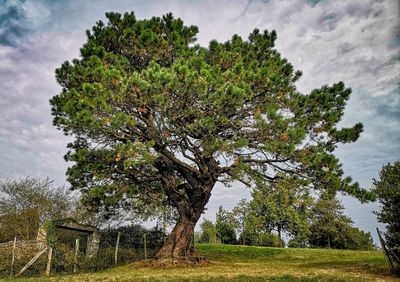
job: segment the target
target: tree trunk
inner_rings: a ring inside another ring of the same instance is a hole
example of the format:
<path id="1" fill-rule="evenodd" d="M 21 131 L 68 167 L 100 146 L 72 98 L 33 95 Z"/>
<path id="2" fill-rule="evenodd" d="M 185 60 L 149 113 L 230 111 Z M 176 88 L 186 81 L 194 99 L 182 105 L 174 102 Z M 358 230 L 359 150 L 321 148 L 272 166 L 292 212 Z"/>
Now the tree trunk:
<path id="1" fill-rule="evenodd" d="M 162 247 L 158 252 L 156 256 L 158 259 L 181 258 L 194 255 L 194 241 L 193 243 L 194 228 L 211 196 L 211 192 L 218 178 L 217 174 L 211 174 L 206 171 L 214 171 L 218 164 L 214 160 L 213 169 L 208 166 L 204 175 L 194 175 L 188 169 L 176 168 L 176 165 L 164 156 L 158 159 L 156 166 L 161 173 L 166 195 L 173 205 L 178 211 L 179 215 L 179 219 L 171 233 L 167 237 Z M 175 168 L 187 181 L 183 183 L 177 183 L 176 172 L 172 169 Z"/>
<path id="2" fill-rule="evenodd" d="M 278 223 L 278 225 L 277 230 L 278 228 L 277 232 L 278 230 L 279 243 L 280 247 L 283 247 L 282 244 L 281 228 L 281 227 Z"/>
<path id="3" fill-rule="evenodd" d="M 197 222 L 200 217 L 201 213 L 197 212 L 192 216 L 188 216 L 185 214 L 181 214 L 179 219 L 177 223 L 172 231 L 168 236 L 164 244 L 157 254 L 156 256 L 158 259 L 163 258 L 172 258 L 187 257 L 194 254 L 194 244 L 193 240 L 194 228 Z"/>

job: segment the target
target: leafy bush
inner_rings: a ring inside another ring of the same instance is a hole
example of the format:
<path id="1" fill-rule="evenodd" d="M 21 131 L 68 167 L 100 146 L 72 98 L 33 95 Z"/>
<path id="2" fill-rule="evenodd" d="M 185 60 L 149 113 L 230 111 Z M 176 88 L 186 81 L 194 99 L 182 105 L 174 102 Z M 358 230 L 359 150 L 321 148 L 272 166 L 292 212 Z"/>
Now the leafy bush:
<path id="1" fill-rule="evenodd" d="M 288 241 L 287 246 L 290 248 L 305 248 L 306 246 L 306 244 L 301 240 L 296 239 L 298 238 L 293 238 Z"/>
<path id="2" fill-rule="evenodd" d="M 0 250 L 1 254 L 0 259 L 0 277 L 3 277 L 9 275 L 11 270 L 11 257 L 12 255 L 11 248 L 1 248 Z"/>
<path id="3" fill-rule="evenodd" d="M 239 239 L 240 241 L 245 243 L 245 245 L 254 246 L 278 247 L 282 247 L 285 244 L 283 240 L 280 240 L 278 235 L 276 234 L 271 233 L 267 232 L 244 232 Z"/>
<path id="4" fill-rule="evenodd" d="M 258 234 L 258 246 L 278 247 L 282 247 L 285 245 L 284 241 L 280 239 L 278 235 L 270 233 L 265 233 L 267 232 Z"/>

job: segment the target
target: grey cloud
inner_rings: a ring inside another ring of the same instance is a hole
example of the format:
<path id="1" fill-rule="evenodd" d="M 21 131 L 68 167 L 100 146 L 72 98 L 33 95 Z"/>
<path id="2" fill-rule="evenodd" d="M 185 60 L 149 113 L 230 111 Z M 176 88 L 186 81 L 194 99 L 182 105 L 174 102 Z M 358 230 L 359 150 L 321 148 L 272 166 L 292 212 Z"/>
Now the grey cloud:
<path id="1" fill-rule="evenodd" d="M 369 17 L 373 12 L 374 16 L 378 16 L 383 12 L 382 8 L 375 11 L 371 8 L 372 4 L 373 3 L 364 3 L 358 2 L 352 3 L 350 2 L 344 9 L 344 13 L 351 17 L 364 18 L 365 18 Z"/>
<path id="2" fill-rule="evenodd" d="M 24 20 L 24 14 L 22 8 L 21 10 L 22 1 L 16 2 L 12 2 L 7 0 L 3 0 L 0 6 L 0 23 L 0 44 L 7 45 L 14 45 L 16 42 L 16 40 L 29 30 L 24 24 L 20 22 Z"/>
<path id="3" fill-rule="evenodd" d="M 352 43 L 346 42 L 338 46 L 337 50 L 337 54 L 340 56 L 345 54 L 346 53 L 353 51 L 353 50 L 358 47 L 357 46 L 350 44 Z"/>
<path id="4" fill-rule="evenodd" d="M 34 30 L 42 27 L 47 24 L 51 12 L 47 7 L 53 2 L 48 1 L 16 0 L 2 0 L 0 7 L 0 45 L 16 46 L 21 42 L 22 38 Z"/>

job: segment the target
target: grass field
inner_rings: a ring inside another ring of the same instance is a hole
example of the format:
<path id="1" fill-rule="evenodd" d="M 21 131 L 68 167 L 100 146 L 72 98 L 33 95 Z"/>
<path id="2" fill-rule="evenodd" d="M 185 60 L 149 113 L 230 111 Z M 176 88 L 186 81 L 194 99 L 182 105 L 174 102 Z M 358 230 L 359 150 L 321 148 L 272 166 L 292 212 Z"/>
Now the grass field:
<path id="1" fill-rule="evenodd" d="M 173 267 L 165 269 L 142 267 L 140 262 L 112 268 L 102 272 L 90 273 L 82 273 L 74 275 L 55 275 L 51 277 L 22 278 L 6 279 L 6 281 L 300 281 L 304 282 L 315 281 L 400 281 L 390 274 L 387 270 L 384 258 L 381 252 L 369 251 L 358 251 L 315 249 L 290 249 L 221 245 L 199 244 L 197 248 L 198 253 L 208 257 L 212 263 L 206 266 L 190 267 Z"/>

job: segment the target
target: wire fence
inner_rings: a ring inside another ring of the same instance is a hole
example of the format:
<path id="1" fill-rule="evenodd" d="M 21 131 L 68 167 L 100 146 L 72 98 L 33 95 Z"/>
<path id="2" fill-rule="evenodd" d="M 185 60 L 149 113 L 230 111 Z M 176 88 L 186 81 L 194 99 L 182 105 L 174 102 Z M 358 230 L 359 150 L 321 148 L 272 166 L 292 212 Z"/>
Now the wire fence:
<path id="1" fill-rule="evenodd" d="M 76 232 L 64 232 L 51 247 L 36 241 L 25 241 L 17 240 L 0 244 L 0 277 L 15 276 L 25 267 L 31 262 L 34 257 L 46 248 L 46 252 L 44 252 L 21 274 L 25 276 L 45 275 L 47 267 L 49 273 L 63 273 L 82 272 L 99 271 L 114 266 L 142 260 L 154 258 L 159 249 L 164 241 L 164 234 L 158 229 L 148 230 L 141 228 L 132 229 L 125 228 L 102 231 L 101 238 L 98 251 L 96 255 L 89 255 L 87 251 L 88 239 L 87 234 Z"/>

